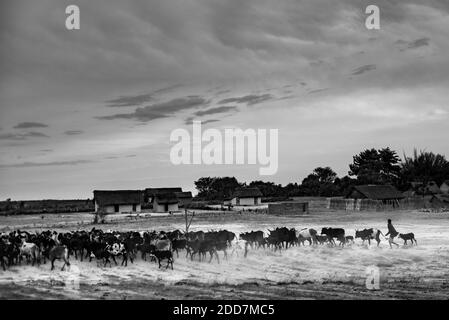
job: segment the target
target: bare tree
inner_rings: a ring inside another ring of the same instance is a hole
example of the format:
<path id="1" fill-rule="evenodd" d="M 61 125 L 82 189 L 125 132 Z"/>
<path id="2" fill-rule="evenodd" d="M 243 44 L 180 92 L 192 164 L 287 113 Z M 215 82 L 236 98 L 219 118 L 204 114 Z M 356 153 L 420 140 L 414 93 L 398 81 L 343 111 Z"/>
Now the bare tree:
<path id="1" fill-rule="evenodd" d="M 185 225 L 186 223 L 185 231 L 186 235 L 189 231 L 190 226 L 195 215 L 195 213 L 196 212 L 192 211 L 192 214 L 189 220 L 188 214 L 188 210 L 186 208 L 185 211 Z"/>
<path id="2" fill-rule="evenodd" d="M 105 210 L 103 208 L 99 208 L 95 213 L 93 223 L 95 224 L 102 223 L 102 225 L 105 221 L 105 218 L 107 214 Z"/>

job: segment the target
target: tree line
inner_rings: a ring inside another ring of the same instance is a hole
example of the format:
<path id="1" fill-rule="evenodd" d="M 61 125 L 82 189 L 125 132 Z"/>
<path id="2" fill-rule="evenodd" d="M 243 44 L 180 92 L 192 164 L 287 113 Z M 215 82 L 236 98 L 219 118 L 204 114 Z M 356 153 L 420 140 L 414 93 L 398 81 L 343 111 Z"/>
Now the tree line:
<path id="1" fill-rule="evenodd" d="M 354 156 L 347 175 L 340 177 L 329 167 L 317 167 L 300 183 L 294 182 L 284 185 L 263 181 L 240 182 L 234 177 L 203 177 L 194 182 L 198 194 L 196 198 L 200 200 L 221 200 L 230 198 L 236 189 L 242 187 L 258 187 L 264 197 L 281 199 L 296 196 L 322 196 L 329 197 L 346 195 L 351 187 L 356 185 L 371 184 L 384 185 L 388 184 L 396 187 L 401 191 L 409 190 L 412 182 L 419 182 L 426 186 L 429 181 L 434 181 L 439 185 L 449 179 L 449 163 L 443 155 L 415 149 L 411 156 L 403 155 L 403 160 L 398 156 L 397 152 L 388 148 L 378 149 L 367 149 Z"/>

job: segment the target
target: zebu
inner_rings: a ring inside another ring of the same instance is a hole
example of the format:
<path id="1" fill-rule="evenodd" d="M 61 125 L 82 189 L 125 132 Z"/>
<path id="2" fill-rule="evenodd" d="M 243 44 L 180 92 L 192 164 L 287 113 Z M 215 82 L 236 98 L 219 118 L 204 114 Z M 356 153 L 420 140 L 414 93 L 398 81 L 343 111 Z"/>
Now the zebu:
<path id="1" fill-rule="evenodd" d="M 309 228 L 304 228 L 296 231 L 296 235 L 298 243 L 298 244 L 301 243 L 304 245 L 304 241 L 308 241 L 309 243 L 310 244 L 308 245 L 317 244 L 317 240 L 316 238 L 317 232 L 315 229 Z"/>

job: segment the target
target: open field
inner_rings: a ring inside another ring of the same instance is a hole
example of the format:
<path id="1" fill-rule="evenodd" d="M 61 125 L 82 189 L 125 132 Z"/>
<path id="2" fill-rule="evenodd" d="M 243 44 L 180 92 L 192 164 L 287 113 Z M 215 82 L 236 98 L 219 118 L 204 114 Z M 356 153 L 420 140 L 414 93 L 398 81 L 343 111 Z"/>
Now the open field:
<path id="1" fill-rule="evenodd" d="M 226 229 L 236 233 L 253 230 L 265 230 L 280 226 L 300 228 L 343 227 L 348 235 L 354 235 L 355 228 L 374 227 L 386 232 L 386 219 L 391 218 L 398 232 L 414 232 L 419 246 L 406 246 L 390 249 L 386 240 L 382 240 L 380 247 L 363 245 L 358 238 L 355 244 L 344 247 L 313 246 L 295 247 L 278 252 L 267 249 L 249 251 L 247 258 L 243 258 L 243 251 L 236 243 L 234 253 L 225 261 L 220 251 L 220 264 L 214 259 L 211 263 L 194 261 L 185 258 L 185 253 L 181 251 L 178 259 L 175 254 L 174 270 L 158 269 L 155 263 L 139 259 L 126 267 L 116 266 L 98 267 L 95 261 L 81 262 L 71 258 L 71 271 L 50 270 L 50 263 L 37 267 L 25 266 L 15 266 L 5 272 L 0 270 L 0 298 L 21 298 L 142 299 L 350 299 L 449 299 L 449 213 L 427 213 L 414 211 L 378 212 L 335 212 L 316 212 L 303 216 L 276 216 L 249 214 L 200 215 L 194 219 L 190 230 Z M 84 214 L 66 214 L 60 215 L 9 217 L 0 217 L 0 230 L 19 228 L 29 230 L 51 229 L 57 231 L 93 228 L 89 223 L 91 216 Z M 184 220 L 182 216 L 151 216 L 94 226 L 98 228 L 120 230 L 161 230 L 184 229 Z M 377 266 L 380 271 L 380 290 L 369 291 L 365 285 L 366 267 Z M 73 276 L 78 287 L 66 281 Z"/>

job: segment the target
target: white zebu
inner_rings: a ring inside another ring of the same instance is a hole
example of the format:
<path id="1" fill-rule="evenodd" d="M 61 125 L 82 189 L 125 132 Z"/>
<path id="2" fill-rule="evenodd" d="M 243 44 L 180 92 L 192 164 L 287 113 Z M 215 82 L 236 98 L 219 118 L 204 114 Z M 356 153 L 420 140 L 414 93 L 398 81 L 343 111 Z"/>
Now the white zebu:
<path id="1" fill-rule="evenodd" d="M 302 228 L 304 229 L 296 230 L 296 235 L 298 243 L 298 244 L 301 243 L 304 245 L 304 241 L 308 240 L 310 245 L 315 244 L 317 244 L 317 240 L 316 238 L 317 232 L 315 229 L 309 228 Z"/>

